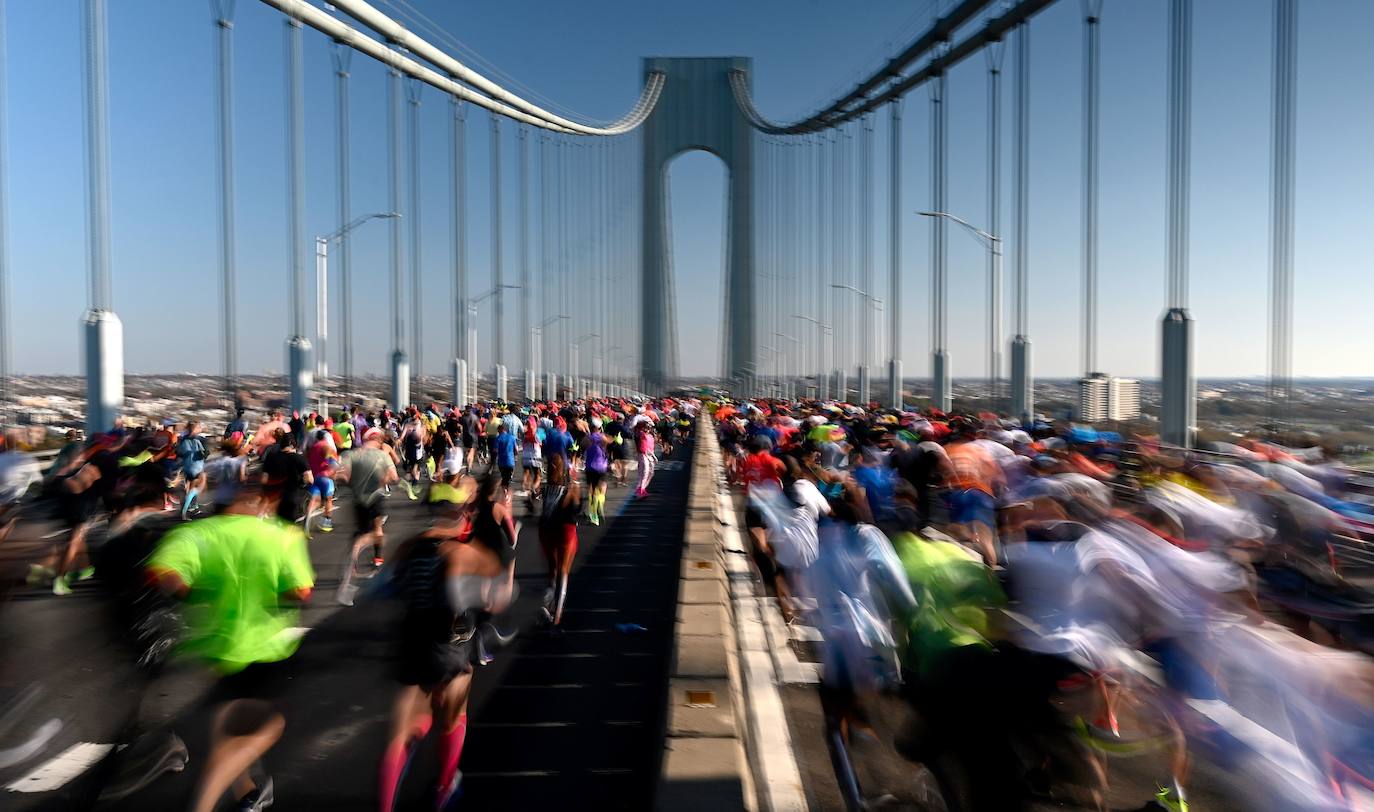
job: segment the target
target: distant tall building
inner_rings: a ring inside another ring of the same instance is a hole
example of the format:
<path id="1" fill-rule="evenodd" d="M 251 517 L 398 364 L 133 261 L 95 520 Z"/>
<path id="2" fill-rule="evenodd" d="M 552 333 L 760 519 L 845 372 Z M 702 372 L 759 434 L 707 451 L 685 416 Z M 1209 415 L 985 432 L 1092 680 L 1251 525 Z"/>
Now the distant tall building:
<path id="1" fill-rule="evenodd" d="M 1134 420 L 1140 417 L 1140 385 L 1138 380 L 1121 378 L 1110 378 L 1108 389 L 1108 406 L 1109 420 L 1116 421 Z"/>
<path id="2" fill-rule="evenodd" d="M 1140 389 L 1138 380 L 1110 377 L 1103 373 L 1094 373 L 1079 380 L 1078 420 L 1087 423 L 1131 420 L 1140 417 Z"/>
<path id="3" fill-rule="evenodd" d="M 1105 374 L 1095 373 L 1080 380 L 1077 419 L 1082 422 L 1091 423 L 1101 422 L 1108 419 L 1109 379 Z"/>

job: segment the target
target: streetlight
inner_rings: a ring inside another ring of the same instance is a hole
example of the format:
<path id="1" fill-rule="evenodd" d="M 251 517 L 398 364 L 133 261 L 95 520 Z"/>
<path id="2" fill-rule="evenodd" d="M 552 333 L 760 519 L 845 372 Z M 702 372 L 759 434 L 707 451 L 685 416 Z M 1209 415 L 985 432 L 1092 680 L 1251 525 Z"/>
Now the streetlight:
<path id="1" fill-rule="evenodd" d="M 496 296 L 505 289 L 521 289 L 521 285 L 503 283 L 499 284 L 477 296 L 468 298 L 466 304 L 468 328 L 466 355 L 468 369 L 474 377 L 472 396 L 475 401 L 477 397 L 475 380 L 476 372 L 477 333 L 476 320 L 478 305 Z M 496 356 L 493 363 L 499 367 L 501 359 Z M 498 323 L 497 330 L 501 329 Z"/>
<path id="2" fill-rule="evenodd" d="M 609 389 L 613 386 L 614 372 L 614 352 L 621 349 L 621 345 L 617 344 L 608 347 L 603 345 L 598 354 L 601 369 L 600 396 L 608 396 Z"/>
<path id="3" fill-rule="evenodd" d="M 580 348 L 583 343 L 592 339 L 601 339 L 600 333 L 593 332 L 584 335 L 570 343 L 570 374 L 573 397 L 581 396 L 577 390 L 580 385 L 579 373 L 580 361 Z"/>
<path id="4" fill-rule="evenodd" d="M 783 373 L 787 382 L 783 384 L 784 398 L 793 399 L 791 390 L 795 380 L 797 370 L 789 369 L 787 364 L 788 358 L 784 352 L 782 359 L 783 367 Z M 795 337 L 775 330 L 774 335 L 775 337 L 790 341 L 795 345 L 800 346 L 802 342 Z"/>
<path id="5" fill-rule="evenodd" d="M 870 400 L 870 366 L 871 348 L 873 332 L 872 328 L 873 312 L 881 309 L 882 300 L 872 296 L 869 292 L 848 284 L 832 283 L 831 288 L 848 291 L 863 298 L 865 313 L 862 322 L 864 337 L 858 367 L 858 400 L 866 407 Z M 841 395 L 847 395 L 847 383 L 841 386 Z"/>
<path id="6" fill-rule="evenodd" d="M 570 315 L 560 314 L 548 318 L 531 328 L 532 362 L 534 366 L 533 375 L 537 382 L 543 374 L 543 357 L 542 334 L 544 328 L 558 321 L 569 319 Z M 547 397 L 551 399 L 557 397 L 551 385 Z"/>
<path id="7" fill-rule="evenodd" d="M 817 382 L 817 395 L 820 400 L 828 400 L 829 396 L 828 385 L 828 370 L 831 363 L 829 349 L 833 342 L 832 330 L 829 325 L 815 318 L 801 314 L 792 314 L 793 318 L 801 319 L 814 325 L 819 332 L 817 353 L 818 359 L 816 378 Z"/>
<path id="8" fill-rule="evenodd" d="M 317 294 L 316 333 L 317 365 L 316 373 L 319 380 L 319 409 L 322 414 L 328 412 L 324 382 L 328 374 L 327 354 L 328 324 L 328 247 L 330 243 L 340 239 L 364 223 L 374 219 L 384 219 L 401 218 L 401 213 L 392 211 L 373 213 L 356 218 L 330 234 L 315 237 Z M 344 344 L 351 356 L 351 301 L 344 301 Z M 351 365 L 345 365 L 345 389 L 351 387 Z"/>
<path id="9" fill-rule="evenodd" d="M 961 226 L 969 233 L 987 245 L 990 252 L 988 329 L 989 333 L 988 368 L 988 398 L 995 411 L 1002 359 L 1000 346 L 1002 342 L 1002 238 L 976 227 L 962 218 L 946 212 L 920 211 L 919 216 L 944 218 Z M 1017 381 L 1014 373 L 1013 388 L 1013 403 L 1025 403 L 1024 398 L 1018 398 L 1018 393 L 1028 391 L 1024 374 Z M 1013 357 L 1017 350 L 1013 345 Z M 947 384 L 944 391 L 949 392 Z M 943 371 L 948 374 L 946 366 Z"/>

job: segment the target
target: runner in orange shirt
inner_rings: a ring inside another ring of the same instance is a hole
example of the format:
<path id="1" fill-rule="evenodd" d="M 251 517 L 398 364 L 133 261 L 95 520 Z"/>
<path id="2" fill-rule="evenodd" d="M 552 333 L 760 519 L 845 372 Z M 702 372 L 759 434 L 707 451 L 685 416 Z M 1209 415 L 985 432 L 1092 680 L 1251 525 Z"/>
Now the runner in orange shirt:
<path id="1" fill-rule="evenodd" d="M 953 428 L 954 438 L 946 447 L 948 466 L 945 477 L 948 488 L 946 498 L 953 527 L 964 540 L 979 550 L 988 566 L 997 564 L 996 541 L 996 490 L 1002 486 L 1002 472 L 991 454 L 977 442 L 972 442 L 975 438 L 975 426 L 961 423 Z"/>

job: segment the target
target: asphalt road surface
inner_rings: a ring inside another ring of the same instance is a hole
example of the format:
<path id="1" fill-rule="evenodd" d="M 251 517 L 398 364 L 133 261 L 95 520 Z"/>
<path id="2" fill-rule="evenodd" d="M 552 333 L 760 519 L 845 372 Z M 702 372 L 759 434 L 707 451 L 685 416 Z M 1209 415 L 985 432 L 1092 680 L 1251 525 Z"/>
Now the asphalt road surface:
<path id="1" fill-rule="evenodd" d="M 535 617 L 548 578 L 536 538 L 535 519 L 517 506 L 522 525 L 517 552 L 518 600 L 497 626 L 521 631 L 516 640 L 476 674 L 461 769 L 465 775 L 459 809 L 649 809 L 659 772 L 691 449 L 686 446 L 663 463 L 645 500 L 632 499 L 632 488 L 612 486 L 602 527 L 583 524 L 561 634 L 538 630 Z M 8 810 L 183 809 L 206 746 L 212 676 L 194 667 L 172 667 L 149 685 L 112 643 L 102 616 L 98 589 L 88 581 L 65 599 L 22 586 L 7 597 L 0 626 L 0 752 L 55 719 L 63 726 L 37 754 L 0 772 L 0 806 Z M 263 765 L 274 780 L 278 809 L 374 810 L 377 768 L 398 683 L 393 679 L 398 606 L 360 596 L 356 607 L 338 607 L 334 592 L 353 528 L 346 487 L 333 534 L 316 534 L 310 545 L 318 589 L 300 617 L 305 636 L 300 650 L 288 661 L 290 678 L 279 703 L 288 721 L 285 734 Z M 83 769 L 135 719 L 146 729 L 177 732 L 191 751 L 191 763 L 183 774 L 168 774 L 122 802 L 98 804 L 99 766 Z M 432 786 L 438 768 L 429 747 L 422 747 L 404 778 L 399 809 L 433 809 Z M 56 527 L 23 528 L 0 552 L 0 576 L 10 577 L 57 539 L 38 538 Z M 398 487 L 390 498 L 389 545 L 424 527 L 424 510 Z M 35 687 L 42 693 L 26 707 L 14 700 Z"/>

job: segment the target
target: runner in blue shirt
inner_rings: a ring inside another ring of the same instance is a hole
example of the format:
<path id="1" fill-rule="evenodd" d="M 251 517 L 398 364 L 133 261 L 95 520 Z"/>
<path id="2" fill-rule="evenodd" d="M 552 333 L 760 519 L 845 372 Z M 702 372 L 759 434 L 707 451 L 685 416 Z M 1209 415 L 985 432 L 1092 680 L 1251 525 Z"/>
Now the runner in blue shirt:
<path id="1" fill-rule="evenodd" d="M 508 490 L 511 484 L 515 463 L 515 456 L 517 445 L 517 438 L 508 430 L 503 422 L 498 429 L 498 433 L 494 441 L 494 450 L 497 465 L 501 473 L 502 486 Z"/>

